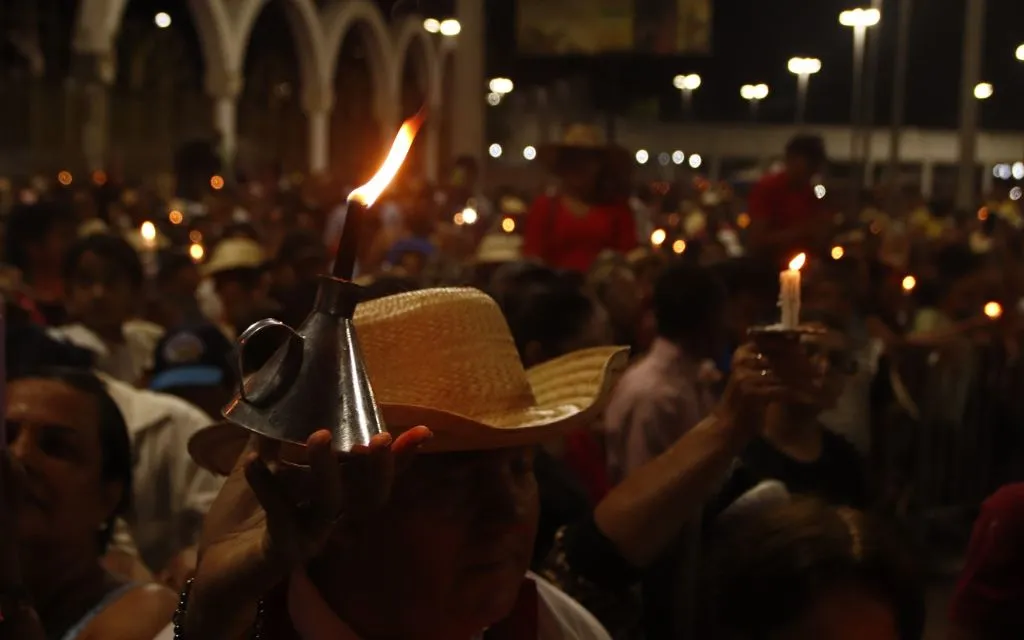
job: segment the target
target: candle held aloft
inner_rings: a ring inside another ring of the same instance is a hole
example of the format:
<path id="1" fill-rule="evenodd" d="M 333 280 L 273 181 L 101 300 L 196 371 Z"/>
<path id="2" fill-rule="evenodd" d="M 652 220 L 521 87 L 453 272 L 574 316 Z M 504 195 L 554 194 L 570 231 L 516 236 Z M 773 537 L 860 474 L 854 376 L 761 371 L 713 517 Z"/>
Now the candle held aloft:
<path id="1" fill-rule="evenodd" d="M 796 329 L 799 325 L 799 320 L 801 300 L 801 276 L 800 271 L 806 260 L 806 254 L 800 253 L 789 264 L 789 268 L 780 272 L 780 288 L 779 305 L 781 313 L 781 324 L 784 329 Z"/>

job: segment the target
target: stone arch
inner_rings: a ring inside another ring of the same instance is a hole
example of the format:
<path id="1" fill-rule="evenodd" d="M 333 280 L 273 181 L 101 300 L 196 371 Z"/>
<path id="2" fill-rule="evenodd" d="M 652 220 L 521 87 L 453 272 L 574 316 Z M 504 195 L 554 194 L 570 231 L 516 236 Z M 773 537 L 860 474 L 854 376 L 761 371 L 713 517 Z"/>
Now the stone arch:
<path id="1" fill-rule="evenodd" d="M 324 52 L 328 60 L 327 67 L 328 77 L 332 83 L 336 72 L 336 66 L 342 43 L 348 33 L 358 24 L 364 25 L 368 33 L 366 41 L 374 84 L 374 106 L 382 122 L 389 126 L 396 124 L 397 118 L 397 103 L 394 99 L 390 79 L 393 65 L 392 58 L 391 35 L 383 16 L 375 4 L 366 0 L 348 0 L 330 5 L 323 15 L 321 23 L 324 29 Z"/>
<path id="2" fill-rule="evenodd" d="M 79 5 L 73 45 L 74 50 L 81 53 L 100 54 L 111 54 L 127 5 L 133 0 L 82 0 Z M 207 68 L 230 69 L 230 44 L 232 37 L 229 17 L 220 0 L 189 0 L 189 9 L 199 35 L 204 60 Z"/>
<path id="3" fill-rule="evenodd" d="M 317 8 L 312 0 L 286 0 L 284 6 L 296 51 L 298 52 L 303 101 L 309 106 L 318 105 L 325 99 L 326 82 L 327 74 L 323 33 Z M 269 0 L 247 0 L 241 7 L 235 20 L 236 30 L 234 37 L 236 69 L 243 70 L 245 58 L 253 28 L 262 10 Z M 202 2 L 206 0 L 191 0 L 195 2 Z"/>
<path id="4" fill-rule="evenodd" d="M 391 91 L 393 96 L 400 96 L 408 57 L 418 46 L 421 54 L 415 65 L 429 107 L 433 109 L 440 106 L 441 99 L 440 74 L 437 49 L 433 40 L 423 28 L 421 20 L 410 17 L 404 20 L 397 28 L 390 75 Z"/>

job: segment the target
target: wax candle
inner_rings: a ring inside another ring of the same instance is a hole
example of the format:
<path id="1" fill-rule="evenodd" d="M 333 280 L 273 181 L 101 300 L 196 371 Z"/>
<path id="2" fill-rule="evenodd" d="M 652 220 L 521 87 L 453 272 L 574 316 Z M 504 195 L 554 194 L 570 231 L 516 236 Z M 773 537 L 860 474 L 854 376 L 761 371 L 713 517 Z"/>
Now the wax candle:
<path id="1" fill-rule="evenodd" d="M 781 312 L 781 326 L 786 329 L 795 329 L 799 324 L 799 320 L 801 297 L 801 280 L 800 271 L 806 260 L 805 253 L 800 253 L 789 264 L 789 268 L 780 272 L 780 290 L 779 305 Z"/>

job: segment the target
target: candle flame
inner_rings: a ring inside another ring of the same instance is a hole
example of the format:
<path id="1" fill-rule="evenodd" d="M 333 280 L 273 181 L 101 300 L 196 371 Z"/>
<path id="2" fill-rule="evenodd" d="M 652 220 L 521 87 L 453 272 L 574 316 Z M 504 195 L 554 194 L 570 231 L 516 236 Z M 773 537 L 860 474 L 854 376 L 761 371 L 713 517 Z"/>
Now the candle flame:
<path id="1" fill-rule="evenodd" d="M 806 261 L 806 253 L 800 253 L 791 260 L 789 264 L 789 270 L 799 271 L 804 265 Z"/>
<path id="2" fill-rule="evenodd" d="M 385 160 L 378 171 L 369 182 L 352 191 L 348 197 L 350 201 L 354 200 L 368 207 L 374 203 L 398 172 L 411 148 L 414 138 L 427 116 L 424 109 L 403 123 Z"/>
<path id="3" fill-rule="evenodd" d="M 992 319 L 996 319 L 1002 316 L 1003 312 L 1003 308 L 999 303 L 994 301 L 990 301 L 984 305 L 984 312 L 986 316 Z"/>
<path id="4" fill-rule="evenodd" d="M 903 279 L 902 284 L 903 289 L 908 292 L 913 290 L 916 286 L 916 279 L 913 275 L 908 275 Z"/>
<path id="5" fill-rule="evenodd" d="M 149 221 L 145 221 L 141 226 L 140 230 L 140 234 L 143 239 L 147 241 L 151 241 L 156 239 L 156 229 L 154 224 Z"/>

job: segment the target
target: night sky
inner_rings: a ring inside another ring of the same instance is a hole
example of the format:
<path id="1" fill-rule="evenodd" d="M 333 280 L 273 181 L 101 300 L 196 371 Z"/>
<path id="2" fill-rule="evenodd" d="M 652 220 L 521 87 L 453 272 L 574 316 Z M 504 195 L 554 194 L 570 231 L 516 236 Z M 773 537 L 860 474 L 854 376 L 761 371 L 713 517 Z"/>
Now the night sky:
<path id="1" fill-rule="evenodd" d="M 747 120 L 749 107 L 738 95 L 741 84 L 767 82 L 773 92 L 761 106 L 762 120 L 785 122 L 793 120 L 797 79 L 786 70 L 787 59 L 797 54 L 821 58 L 823 70 L 811 79 L 807 119 L 821 123 L 841 123 L 849 120 L 852 61 L 852 30 L 838 24 L 838 12 L 858 5 L 845 0 L 716 0 L 712 55 L 698 58 L 624 58 L 618 61 L 588 60 L 541 61 L 518 58 L 515 53 L 515 9 L 513 0 L 488 0 L 488 64 L 491 75 L 508 75 L 522 85 L 550 82 L 561 76 L 582 75 L 608 83 L 610 69 L 618 68 L 617 84 L 622 102 L 657 99 L 662 119 L 680 118 L 681 107 L 678 93 L 670 84 L 675 73 L 700 72 L 704 82 L 693 98 L 697 118 L 710 121 Z M 964 0 L 915 0 L 911 27 L 907 123 L 919 127 L 955 127 L 957 122 Z M 1019 0 L 988 0 L 986 43 L 982 77 L 995 86 L 995 95 L 981 108 L 984 127 L 1024 129 L 1024 64 L 1014 58 L 1015 47 L 1024 42 L 1024 3 Z M 882 37 L 876 95 L 876 122 L 888 123 L 897 27 L 898 3 L 906 0 L 885 0 L 882 23 L 872 31 Z M 609 96 L 595 91 L 595 99 L 604 103 Z"/>

